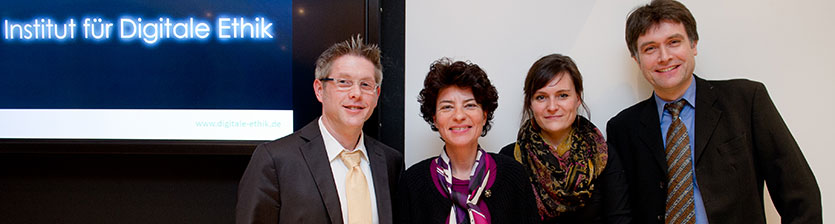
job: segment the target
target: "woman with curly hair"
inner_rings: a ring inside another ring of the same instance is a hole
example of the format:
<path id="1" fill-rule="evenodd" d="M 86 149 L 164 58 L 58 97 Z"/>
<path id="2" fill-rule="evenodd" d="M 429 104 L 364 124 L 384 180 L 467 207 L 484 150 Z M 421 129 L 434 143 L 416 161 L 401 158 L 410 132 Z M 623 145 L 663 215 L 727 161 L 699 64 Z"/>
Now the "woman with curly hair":
<path id="1" fill-rule="evenodd" d="M 498 93 L 483 70 L 474 64 L 460 61 L 453 62 L 445 58 L 434 62 L 431 66 L 418 99 L 421 105 L 421 115 L 433 130 L 439 133 L 444 146 L 439 156 L 427 159 L 412 166 L 401 175 L 395 205 L 396 223 L 462 223 L 475 224 L 498 223 L 539 223 L 532 191 L 522 166 L 510 158 L 487 152 L 479 146 L 478 141 L 490 129 L 494 111 L 497 107 Z"/>
<path id="2" fill-rule="evenodd" d="M 582 98 L 583 89 L 582 77 L 573 61 L 569 57 L 558 54 L 550 54 L 536 61 L 529 70 L 525 81 L 524 92 L 525 97 L 522 124 L 518 133 L 516 142 L 502 148 L 500 154 L 510 156 L 523 165 L 526 173 L 529 177 L 529 187 L 533 189 L 540 217 L 544 223 L 618 223 L 629 222 L 625 179 L 618 157 L 610 153 L 603 135 L 588 119 L 577 114 L 580 105 L 589 112 Z"/>

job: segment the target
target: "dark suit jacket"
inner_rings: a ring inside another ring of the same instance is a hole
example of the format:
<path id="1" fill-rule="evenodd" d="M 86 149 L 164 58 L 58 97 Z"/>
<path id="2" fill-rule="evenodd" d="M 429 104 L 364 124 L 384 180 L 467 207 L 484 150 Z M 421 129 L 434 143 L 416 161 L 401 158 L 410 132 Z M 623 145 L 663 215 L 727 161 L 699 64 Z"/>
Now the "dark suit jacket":
<path id="1" fill-rule="evenodd" d="M 496 175 L 492 186 L 484 191 L 481 198 L 487 207 L 487 211 L 493 224 L 540 224 L 540 217 L 537 211 L 535 199 L 526 174 L 521 164 L 511 158 L 491 153 L 487 153 L 494 159 L 496 166 Z M 438 156 L 421 161 L 413 165 L 405 171 L 400 180 L 399 189 L 396 194 L 398 199 L 395 203 L 396 223 L 401 224 L 444 224 L 450 213 L 450 209 L 453 205 L 451 200 L 443 196 L 435 185 L 432 176 L 436 173 L 430 169 L 431 161 Z"/>
<path id="2" fill-rule="evenodd" d="M 553 220 L 545 220 L 541 223 L 583 223 L 587 224 L 604 223 L 615 223 L 619 224 L 631 222 L 628 193 L 628 187 L 623 169 L 617 152 L 609 150 L 607 163 L 603 171 L 596 182 L 596 187 L 592 192 L 592 196 L 586 205 L 579 208 L 573 212 L 565 212 L 561 214 Z M 505 156 L 515 161 L 514 151 L 516 146 L 516 141 L 504 147 L 500 150 L 499 155 Z"/>
<path id="3" fill-rule="evenodd" d="M 820 191 L 812 172 L 790 132 L 772 102 L 763 84 L 747 80 L 709 81 L 696 77 L 696 100 L 694 157 L 696 178 L 710 223 L 765 223 L 763 196 L 763 183 L 767 184 L 773 202 L 781 216 L 782 223 L 822 223 L 822 211 Z M 654 98 L 650 98 L 624 110 L 609 121 L 607 129 L 608 140 L 610 144 L 609 150 L 618 150 L 627 176 L 632 202 L 633 222 L 638 223 L 663 223 L 666 197 L 666 163 L 658 113 Z"/>
<path id="4" fill-rule="evenodd" d="M 336 224 L 343 223 L 339 198 L 323 141 L 317 121 L 313 121 L 298 131 L 275 141 L 259 145 L 254 152 L 250 162 L 239 183 L 236 210 L 236 223 L 332 223 Z M 399 175 L 404 169 L 403 154 L 365 135 L 364 139 L 368 155 L 375 189 L 380 224 L 392 224 L 391 194 L 395 190 Z"/>

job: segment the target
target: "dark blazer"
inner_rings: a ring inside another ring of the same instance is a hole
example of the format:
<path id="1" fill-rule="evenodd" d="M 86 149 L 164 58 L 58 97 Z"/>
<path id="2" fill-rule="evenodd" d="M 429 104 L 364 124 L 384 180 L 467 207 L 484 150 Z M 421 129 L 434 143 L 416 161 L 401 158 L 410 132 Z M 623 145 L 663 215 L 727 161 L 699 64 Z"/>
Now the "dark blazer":
<path id="1" fill-rule="evenodd" d="M 781 216 L 782 223 L 822 223 L 821 195 L 814 176 L 798 146 L 770 98 L 763 84 L 747 80 L 709 81 L 696 77 L 696 99 L 694 157 L 696 178 L 710 223 L 765 223 L 763 196 L 763 183 L 767 184 L 773 202 Z M 650 98 L 622 111 L 608 122 L 607 130 L 609 149 L 618 151 L 629 183 L 632 202 L 633 222 L 638 223 L 663 223 L 666 193 L 666 163 L 658 113 L 654 98 Z"/>
<path id="2" fill-rule="evenodd" d="M 615 152 L 609 150 L 606 166 L 601 174 L 595 183 L 597 188 L 592 191 L 592 196 L 587 204 L 579 208 L 573 212 L 567 212 L 561 214 L 553 220 L 543 220 L 543 223 L 584 223 L 588 224 L 601 223 L 631 223 L 628 193 L 628 186 L 626 182 L 626 178 L 620 162 L 621 160 Z M 514 151 L 516 146 L 515 142 L 502 148 L 498 154 L 505 156 L 515 161 Z"/>
<path id="3" fill-rule="evenodd" d="M 540 218 L 537 212 L 535 199 L 526 174 L 522 166 L 514 160 L 497 154 L 489 153 L 496 163 L 496 176 L 492 186 L 484 191 L 482 198 L 488 209 L 491 219 L 491 223 L 500 224 L 506 223 L 519 224 L 539 223 Z M 433 171 L 430 169 L 431 161 L 437 156 L 412 165 L 401 177 L 395 205 L 396 223 L 401 224 L 437 224 L 444 223 L 450 213 L 453 201 L 444 197 L 437 189 L 431 175 Z"/>
<path id="4" fill-rule="evenodd" d="M 313 121 L 295 133 L 274 141 L 259 145 L 254 152 L 250 162 L 239 183 L 236 210 L 236 223 L 343 223 L 339 198 L 323 141 L 317 121 Z M 403 154 L 365 135 L 364 140 L 368 155 L 375 189 L 380 224 L 392 223 L 391 195 L 395 188 L 400 174 L 404 168 Z"/>

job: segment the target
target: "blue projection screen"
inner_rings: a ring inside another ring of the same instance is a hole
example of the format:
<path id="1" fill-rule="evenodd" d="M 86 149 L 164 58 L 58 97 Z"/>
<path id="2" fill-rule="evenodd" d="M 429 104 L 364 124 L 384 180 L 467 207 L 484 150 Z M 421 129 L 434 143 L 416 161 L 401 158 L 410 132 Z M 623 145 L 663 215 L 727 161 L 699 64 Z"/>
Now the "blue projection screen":
<path id="1" fill-rule="evenodd" d="M 2 1 L 0 38 L 0 139 L 143 139 L 166 140 L 272 140 L 291 133 L 293 129 L 292 64 L 292 0 L 225 0 L 179 1 L 157 0 L 130 1 L 52 0 L 28 0 L 24 1 Z"/>

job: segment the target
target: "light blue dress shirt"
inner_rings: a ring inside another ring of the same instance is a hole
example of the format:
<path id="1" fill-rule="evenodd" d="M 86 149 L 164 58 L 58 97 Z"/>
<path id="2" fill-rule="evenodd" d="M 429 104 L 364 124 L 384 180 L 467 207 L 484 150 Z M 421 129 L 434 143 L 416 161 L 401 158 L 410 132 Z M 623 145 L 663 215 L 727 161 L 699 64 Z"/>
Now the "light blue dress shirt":
<path id="1" fill-rule="evenodd" d="M 681 98 L 666 102 L 653 93 L 660 119 L 660 125 L 664 146 L 666 146 L 667 140 L 666 138 L 668 129 L 674 119 L 669 111 L 664 110 L 665 104 L 675 102 L 682 98 L 687 101 L 679 115 L 687 130 L 690 144 L 691 160 L 691 169 L 693 173 L 694 195 L 695 220 L 697 224 L 707 224 L 708 222 L 704 205 L 697 182 L 697 177 L 695 171 L 695 165 L 694 146 L 695 140 L 694 136 L 695 118 L 696 96 L 696 81 L 693 75 L 691 78 L 691 82 L 687 90 Z"/>

